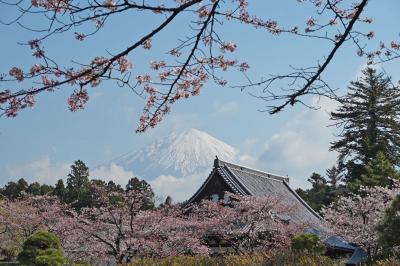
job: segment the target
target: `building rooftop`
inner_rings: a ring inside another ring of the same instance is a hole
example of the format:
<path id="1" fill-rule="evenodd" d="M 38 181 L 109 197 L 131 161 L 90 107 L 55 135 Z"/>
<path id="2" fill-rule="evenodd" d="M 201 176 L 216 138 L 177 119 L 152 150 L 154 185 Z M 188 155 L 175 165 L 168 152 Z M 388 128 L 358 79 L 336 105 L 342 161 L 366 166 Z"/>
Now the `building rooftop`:
<path id="1" fill-rule="evenodd" d="M 290 221 L 296 224 L 308 224 L 314 228 L 326 232 L 331 231 L 325 226 L 324 226 L 322 218 L 289 186 L 289 177 L 286 177 L 257 170 L 220 160 L 217 157 L 214 162 L 214 166 L 212 172 L 198 190 L 188 201 L 190 203 L 198 201 L 204 194 L 203 192 L 209 188 L 212 178 L 222 178 L 225 183 L 231 189 L 233 193 L 243 196 L 255 196 L 259 197 L 266 196 L 276 196 L 280 198 L 285 205 L 294 207 L 292 213 L 287 217 Z"/>

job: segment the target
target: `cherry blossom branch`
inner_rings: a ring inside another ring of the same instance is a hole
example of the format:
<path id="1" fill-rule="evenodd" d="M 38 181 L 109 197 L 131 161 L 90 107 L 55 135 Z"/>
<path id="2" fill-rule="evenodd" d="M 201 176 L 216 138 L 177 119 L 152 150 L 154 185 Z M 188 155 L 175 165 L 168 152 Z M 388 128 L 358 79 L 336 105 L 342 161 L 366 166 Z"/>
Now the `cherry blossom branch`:
<path id="1" fill-rule="evenodd" d="M 284 99 L 283 103 L 276 106 L 270 106 L 269 113 L 271 114 L 275 114 L 283 110 L 286 106 L 290 105 L 292 106 L 296 103 L 301 102 L 298 98 L 303 95 L 312 94 L 322 95 L 335 98 L 335 95 L 326 82 L 321 79 L 321 76 L 334 57 L 338 50 L 347 39 L 351 32 L 356 21 L 358 21 L 360 16 L 369 0 L 364 0 L 355 7 L 356 12 L 352 16 L 351 20 L 345 28 L 344 32 L 337 41 L 322 65 L 318 65 L 318 67 L 314 67 L 315 71 L 310 72 L 305 69 L 301 69 L 298 71 L 285 75 L 277 75 L 263 81 L 256 83 L 252 83 L 236 87 L 243 89 L 247 87 L 254 86 L 266 85 L 264 91 L 268 91 L 271 96 L 264 96 L 258 97 L 269 101 L 273 100 Z M 300 89 L 296 90 L 292 93 L 277 96 L 268 89 L 274 82 L 285 79 L 290 79 L 291 81 L 289 85 L 294 85 L 300 79 L 304 80 L 305 84 Z M 329 93 L 320 92 L 322 88 L 327 88 Z M 334 7 L 328 2 L 330 5 L 330 9 L 334 10 Z M 321 85 L 316 84 L 317 80 L 323 84 Z M 337 12 L 335 12 L 336 16 Z"/>
<path id="2" fill-rule="evenodd" d="M 215 11 L 219 4 L 219 0 L 216 0 L 213 5 L 212 9 L 203 24 L 203 25 L 196 36 L 194 44 L 186 60 L 180 68 L 180 70 L 178 74 L 171 84 L 169 89 L 165 96 L 163 101 L 157 107 L 155 111 L 153 116 L 151 116 L 150 121 L 143 126 L 138 129 L 139 132 L 144 132 L 150 126 L 159 122 L 160 116 L 161 108 L 163 108 L 169 100 L 169 98 L 175 86 L 180 79 L 193 57 L 197 49 L 202 36 L 209 23 L 211 19 L 214 15 Z"/>
<path id="3" fill-rule="evenodd" d="M 224 73 L 229 70 L 236 70 L 242 72 L 247 84 L 232 87 L 243 89 L 254 87 L 262 87 L 262 95 L 251 94 L 269 103 L 266 109 L 272 114 L 278 113 L 288 106 L 298 103 L 308 106 L 303 100 L 303 96 L 308 95 L 324 96 L 337 99 L 336 91 L 322 77 L 344 43 L 349 41 L 356 45 L 358 56 L 365 56 L 369 63 L 384 62 L 400 58 L 400 45 L 398 41 L 392 41 L 389 46 L 381 43 L 379 50 L 368 52 L 362 41 L 374 38 L 374 32 L 364 33 L 355 29 L 356 22 L 372 23 L 372 19 L 360 17 L 369 0 L 359 0 L 354 6 L 343 0 L 303 0 L 298 3 L 310 2 L 316 12 L 306 20 L 306 26 L 285 26 L 272 19 L 262 18 L 256 14 L 250 14 L 247 0 L 174 0 L 165 5 L 163 0 L 156 4 L 145 1 L 109 0 L 81 2 L 76 0 L 32 0 L 28 3 L 22 0 L 10 3 L 0 0 L 3 4 L 16 7 L 19 13 L 16 18 L 4 23 L 18 25 L 41 36 L 27 43 L 36 58 L 41 61 L 25 71 L 15 65 L 7 73 L 0 75 L 0 81 L 16 84 L 25 80 L 32 80 L 34 86 L 29 89 L 0 89 L 0 116 L 15 117 L 20 110 L 34 105 L 38 94 L 69 86 L 75 88 L 68 99 L 68 106 L 71 111 L 76 111 L 84 108 L 89 99 L 88 87 L 96 87 L 103 81 L 115 81 L 120 87 L 125 86 L 141 97 L 146 97 L 146 102 L 136 132 L 142 132 L 157 125 L 176 102 L 199 94 L 208 81 L 212 81 L 221 86 L 225 86 L 229 83 L 224 78 Z M 271 75 L 258 82 L 253 82 L 245 72 L 250 68 L 249 63 L 229 57 L 237 49 L 235 41 L 226 41 L 219 31 L 227 22 L 238 23 L 257 29 L 267 30 L 271 35 L 287 34 L 297 37 L 333 43 L 333 47 L 321 63 L 313 67 L 292 67 L 292 73 Z M 79 67 L 60 67 L 56 59 L 51 58 L 44 50 L 44 43 L 55 34 L 62 34 L 77 29 L 82 25 L 91 25 L 95 28 L 86 27 L 84 32 L 74 32 L 77 42 L 93 36 L 107 24 L 109 18 L 130 11 L 141 12 L 145 11 L 166 16 L 163 22 L 134 42 L 125 49 L 105 57 L 97 56 L 87 64 L 71 61 Z M 184 13 L 188 19 L 191 34 L 186 34 L 184 39 L 178 39 L 178 44 L 168 51 L 168 59 L 154 60 L 150 62 L 150 72 L 133 76 L 133 65 L 128 59 L 138 48 L 151 49 L 153 38 L 159 35 L 178 15 Z M 25 25 L 23 20 L 24 16 L 42 16 L 48 23 L 44 28 L 35 28 Z M 280 82 L 287 82 L 282 88 Z"/>

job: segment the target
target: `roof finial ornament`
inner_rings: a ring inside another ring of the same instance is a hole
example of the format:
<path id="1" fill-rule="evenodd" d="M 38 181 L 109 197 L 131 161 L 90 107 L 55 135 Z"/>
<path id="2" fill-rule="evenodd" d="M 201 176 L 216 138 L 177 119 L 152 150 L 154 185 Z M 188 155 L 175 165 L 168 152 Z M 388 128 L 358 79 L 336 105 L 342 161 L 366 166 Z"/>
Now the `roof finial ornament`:
<path id="1" fill-rule="evenodd" d="M 215 157 L 214 163 L 214 167 L 219 167 L 220 166 L 219 161 L 219 159 L 217 155 Z"/>

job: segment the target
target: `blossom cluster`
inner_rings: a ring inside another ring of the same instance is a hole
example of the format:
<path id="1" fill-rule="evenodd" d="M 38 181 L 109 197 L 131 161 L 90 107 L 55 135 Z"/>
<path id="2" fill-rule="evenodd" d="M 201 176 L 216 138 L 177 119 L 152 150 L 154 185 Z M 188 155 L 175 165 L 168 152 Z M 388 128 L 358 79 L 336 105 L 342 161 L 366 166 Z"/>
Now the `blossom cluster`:
<path id="1" fill-rule="evenodd" d="M 68 9 L 70 0 L 31 0 L 32 6 L 36 7 L 40 7 L 45 9 L 58 12 L 62 12 Z"/>
<path id="2" fill-rule="evenodd" d="M 339 234 L 351 243 L 355 243 L 364 248 L 372 255 L 377 253 L 378 243 L 377 244 L 378 235 L 376 229 L 378 224 L 382 221 L 385 210 L 390 204 L 396 195 L 400 193 L 400 185 L 399 181 L 395 181 L 390 187 L 361 187 L 359 193 L 341 197 L 337 202 L 322 210 L 323 216 L 333 227 L 336 231 Z"/>

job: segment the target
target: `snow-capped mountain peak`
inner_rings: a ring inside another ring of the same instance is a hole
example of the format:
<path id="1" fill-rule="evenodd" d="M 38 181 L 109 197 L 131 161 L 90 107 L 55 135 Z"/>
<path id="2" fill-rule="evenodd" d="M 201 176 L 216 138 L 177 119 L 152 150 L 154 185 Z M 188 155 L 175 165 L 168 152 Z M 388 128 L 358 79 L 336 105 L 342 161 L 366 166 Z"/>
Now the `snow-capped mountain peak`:
<path id="1" fill-rule="evenodd" d="M 116 161 L 116 163 L 122 166 L 126 169 L 130 170 L 146 179 L 151 179 L 160 175 L 166 175 L 183 176 L 195 173 L 199 171 L 204 171 L 204 169 L 211 169 L 213 161 L 216 155 L 221 159 L 234 162 L 237 161 L 239 155 L 238 151 L 229 145 L 217 139 L 202 131 L 193 128 L 182 132 L 175 132 L 166 137 L 149 144 L 137 152 L 128 154 Z"/>

